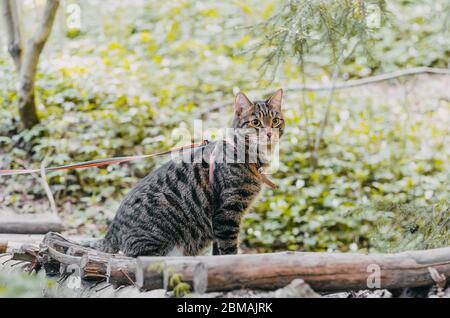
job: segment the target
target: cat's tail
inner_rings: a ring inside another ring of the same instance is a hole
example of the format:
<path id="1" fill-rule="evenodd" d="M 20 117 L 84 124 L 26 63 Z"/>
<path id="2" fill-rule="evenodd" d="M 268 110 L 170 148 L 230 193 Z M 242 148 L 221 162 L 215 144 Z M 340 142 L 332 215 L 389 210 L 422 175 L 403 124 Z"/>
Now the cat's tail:
<path id="1" fill-rule="evenodd" d="M 119 245 L 115 237 L 108 232 L 106 236 L 102 239 L 86 241 L 81 243 L 82 246 L 92 248 L 99 251 L 107 253 L 115 253 L 119 252 Z"/>

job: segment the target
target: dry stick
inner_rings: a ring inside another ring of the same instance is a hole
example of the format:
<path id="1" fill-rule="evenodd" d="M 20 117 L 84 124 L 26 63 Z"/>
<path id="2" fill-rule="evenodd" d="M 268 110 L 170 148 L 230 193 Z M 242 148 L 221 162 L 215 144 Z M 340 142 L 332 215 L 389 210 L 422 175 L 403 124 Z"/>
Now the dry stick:
<path id="1" fill-rule="evenodd" d="M 334 90 L 351 88 L 375 83 L 389 80 L 394 79 L 399 77 L 415 75 L 422 74 L 427 74 L 450 75 L 450 70 L 444 68 L 422 67 L 415 67 L 413 68 L 408 68 L 391 72 L 355 80 L 351 80 L 340 83 L 333 84 L 329 85 L 306 85 L 290 87 L 286 88 L 285 91 L 324 91 L 334 89 Z"/>
<path id="2" fill-rule="evenodd" d="M 351 80 L 339 83 L 335 83 L 335 85 L 307 85 L 295 86 L 284 88 L 285 92 L 294 91 L 325 91 L 333 89 L 335 90 L 346 89 L 394 79 L 399 77 L 423 74 L 433 74 L 450 76 L 450 70 L 444 68 L 422 67 L 415 67 L 413 68 L 408 68 L 378 75 L 363 78 L 355 80 Z M 220 103 L 199 112 L 198 115 L 203 116 L 207 114 L 223 108 L 230 105 L 228 103 Z"/>
<path id="3" fill-rule="evenodd" d="M 48 156 L 46 154 L 46 156 L 42 162 L 40 167 L 40 171 L 41 175 L 40 176 L 37 174 L 33 172 L 31 174 L 41 185 L 43 187 L 47 197 L 49 201 L 50 207 L 53 213 L 57 216 L 58 214 L 56 205 L 53 194 L 52 193 L 49 185 L 47 181 L 45 170 L 46 161 Z M 17 160 L 17 161 L 23 168 L 27 169 L 27 165 L 22 161 L 21 160 Z"/>
<path id="4" fill-rule="evenodd" d="M 305 133 L 307 141 L 308 149 L 310 149 L 311 145 L 311 139 L 309 131 L 309 117 L 308 108 L 310 107 L 307 107 L 306 100 L 305 91 L 302 91 L 302 103 L 305 120 Z M 302 82 L 304 86 L 305 80 L 305 74 L 306 73 L 302 72 Z"/>
<path id="5" fill-rule="evenodd" d="M 329 93 L 328 101 L 325 112 L 324 117 L 320 125 L 320 129 L 316 137 L 314 147 L 311 158 L 312 158 L 312 163 L 315 168 L 318 164 L 318 153 L 320 145 L 321 140 L 324 134 L 328 121 L 330 110 L 334 99 L 334 95 L 336 84 L 336 82 L 340 72 L 342 63 L 350 56 L 358 44 L 358 42 L 355 42 L 344 55 L 344 51 L 337 62 L 335 71 L 333 72 L 332 79 L 332 84 Z"/>
<path id="6" fill-rule="evenodd" d="M 128 279 L 129 283 L 135 286 L 136 288 L 137 286 L 135 282 L 124 270 L 120 269 L 120 272 Z M 121 286 L 123 286 L 122 284 Z M 109 280 L 109 277 L 108 278 Z"/>
<path id="7" fill-rule="evenodd" d="M 0 254 L 0 258 L 7 256 L 10 257 L 11 255 L 11 253 L 9 252 L 5 253 Z"/>
<path id="8" fill-rule="evenodd" d="M 45 156 L 45 157 L 41 164 L 40 169 L 41 177 L 39 180 L 45 191 L 51 207 L 52 212 L 53 212 L 57 217 L 58 213 L 56 205 L 53 194 L 47 181 L 45 170 L 45 167 L 48 156 Z"/>
<path id="9" fill-rule="evenodd" d="M 112 258 L 112 257 L 108 259 L 106 273 L 107 278 L 107 282 L 112 284 L 116 286 L 119 285 L 130 285 L 130 284 L 134 285 L 135 283 L 136 262 L 135 259 L 129 258 Z"/>

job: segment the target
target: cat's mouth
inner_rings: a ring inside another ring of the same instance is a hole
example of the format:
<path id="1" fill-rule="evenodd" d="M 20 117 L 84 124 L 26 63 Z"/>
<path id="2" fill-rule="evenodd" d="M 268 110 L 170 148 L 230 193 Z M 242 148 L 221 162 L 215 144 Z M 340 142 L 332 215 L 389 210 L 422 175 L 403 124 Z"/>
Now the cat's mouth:
<path id="1" fill-rule="evenodd" d="M 276 144 L 279 140 L 279 138 L 273 136 L 271 137 L 264 136 L 258 135 L 260 136 L 257 135 L 250 137 L 249 140 L 252 144 L 253 143 L 260 145 L 267 145 L 267 146 Z"/>
<path id="2" fill-rule="evenodd" d="M 279 140 L 277 139 L 267 139 L 269 138 L 264 139 L 258 138 L 256 141 L 257 144 L 260 145 L 272 145 L 277 144 Z"/>
<path id="3" fill-rule="evenodd" d="M 245 143 L 252 145 L 269 146 L 277 144 L 279 142 L 279 138 L 278 133 L 270 133 L 270 135 L 265 132 L 258 132 L 253 129 L 240 129 L 239 131 L 238 129 L 236 136 L 237 136 L 239 140 L 245 140 Z"/>

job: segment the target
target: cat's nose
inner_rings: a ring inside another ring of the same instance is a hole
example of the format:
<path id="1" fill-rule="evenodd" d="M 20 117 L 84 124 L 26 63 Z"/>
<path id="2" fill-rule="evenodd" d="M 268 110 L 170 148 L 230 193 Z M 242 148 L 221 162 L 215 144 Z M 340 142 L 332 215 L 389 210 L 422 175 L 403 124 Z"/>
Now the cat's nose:
<path id="1" fill-rule="evenodd" d="M 267 136 L 270 141 L 272 134 L 272 132 L 268 132 L 267 135 Z"/>

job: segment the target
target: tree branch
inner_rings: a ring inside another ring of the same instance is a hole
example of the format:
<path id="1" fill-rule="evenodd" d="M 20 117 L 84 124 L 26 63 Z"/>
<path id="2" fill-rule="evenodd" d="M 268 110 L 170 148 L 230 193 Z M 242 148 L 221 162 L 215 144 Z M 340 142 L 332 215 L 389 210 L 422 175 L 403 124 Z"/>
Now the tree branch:
<path id="1" fill-rule="evenodd" d="M 361 86 L 377 83 L 405 76 L 424 74 L 450 75 L 450 69 L 427 67 L 415 67 L 411 68 L 403 69 L 388 73 L 367 77 L 355 80 L 351 80 L 339 83 L 327 85 L 305 85 L 288 87 L 284 89 L 285 92 L 292 91 L 324 91 L 346 89 Z M 230 103 L 220 103 L 199 111 L 198 115 L 203 116 L 207 114 L 221 109 L 230 105 Z"/>
<path id="2" fill-rule="evenodd" d="M 15 64 L 17 71 L 20 72 L 21 64 L 22 52 L 23 48 L 21 34 L 21 27 L 18 14 L 18 8 L 17 1 L 13 0 L 1 0 L 2 12 L 4 17 L 5 23 L 5 27 L 7 35 L 8 41 L 8 50 Z"/>
<path id="3" fill-rule="evenodd" d="M 318 133 L 316 135 L 314 146 L 312 153 L 312 162 L 315 168 L 318 164 L 318 154 L 320 146 L 321 140 L 323 137 L 325 130 L 326 125 L 327 127 L 330 110 L 334 99 L 334 94 L 336 81 L 340 71 L 340 67 L 339 64 L 336 68 L 332 77 L 332 87 L 329 91 L 329 93 L 328 102 L 326 107 L 324 116 L 320 124 L 320 128 Z"/>
<path id="4" fill-rule="evenodd" d="M 346 89 L 389 80 L 394 79 L 399 77 L 415 75 L 420 74 L 431 74 L 450 75 L 450 70 L 444 68 L 422 67 L 413 67 L 415 68 L 410 68 L 399 70 L 393 72 L 377 75 L 355 80 L 351 80 L 344 82 L 328 85 L 311 85 L 295 86 L 286 88 L 285 91 L 322 91 L 342 89 Z"/>

